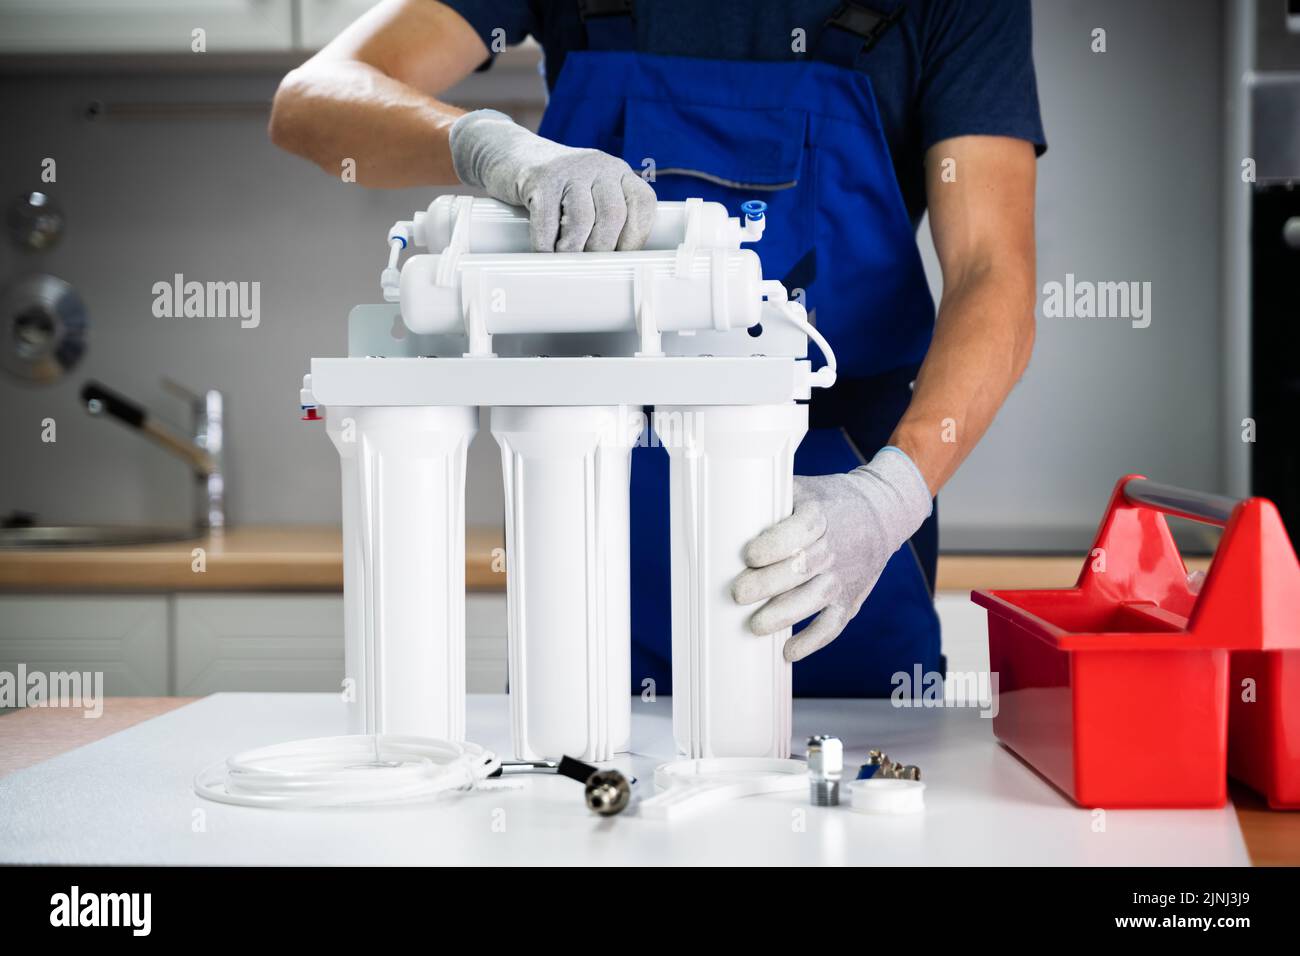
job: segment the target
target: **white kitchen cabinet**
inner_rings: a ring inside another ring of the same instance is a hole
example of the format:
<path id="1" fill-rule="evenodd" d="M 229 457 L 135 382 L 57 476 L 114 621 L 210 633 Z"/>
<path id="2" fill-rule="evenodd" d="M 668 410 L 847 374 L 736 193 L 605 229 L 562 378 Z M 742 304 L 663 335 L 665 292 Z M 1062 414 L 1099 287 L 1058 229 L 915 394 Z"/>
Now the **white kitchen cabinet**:
<path id="1" fill-rule="evenodd" d="M 505 592 L 490 593 L 471 593 L 466 595 L 466 649 L 467 689 L 469 693 L 503 693 L 507 686 L 507 610 Z"/>
<path id="2" fill-rule="evenodd" d="M 103 672 L 103 693 L 114 696 L 157 696 L 169 693 L 168 668 L 168 598 L 163 595 L 1 595 L 0 600 L 0 671 L 16 674 L 20 663 L 29 672 Z"/>
<path id="3" fill-rule="evenodd" d="M 197 595 L 174 595 L 175 694 L 200 695 L 221 691 L 339 691 L 344 667 L 343 603 L 340 595 L 261 595 L 243 594 Z M 504 691 L 506 684 L 506 611 L 504 594 L 469 594 L 466 601 L 467 663 L 467 688 L 471 693 Z"/>
<path id="4" fill-rule="evenodd" d="M 192 52 L 193 30 L 204 30 L 207 54 L 286 50 L 294 47 L 293 14 L 295 0 L 0 0 L 0 53 L 170 53 L 202 56 Z"/>
<path id="5" fill-rule="evenodd" d="M 299 45 L 305 49 L 318 50 L 336 36 L 347 26 L 376 4 L 378 0 L 300 0 L 300 26 Z"/>
<path id="6" fill-rule="evenodd" d="M 344 647 L 342 597 L 337 594 L 271 594 L 227 593 L 156 595 L 0 595 L 0 671 L 15 672 L 20 662 L 30 671 L 103 671 L 105 693 L 113 696 L 200 695 L 222 691 L 337 691 L 343 677 Z M 469 593 L 466 598 L 467 688 L 470 693 L 501 693 L 507 684 L 507 616 L 505 593 Z M 943 627 L 944 650 L 950 672 L 980 672 L 988 670 L 986 613 L 963 592 L 941 592 L 935 601 Z"/>
<path id="7" fill-rule="evenodd" d="M 339 594 L 179 594 L 165 595 L 0 595 L 0 670 L 16 674 L 19 663 L 31 671 L 103 671 L 105 693 L 111 696 L 203 695 L 223 691 L 339 691 L 344 667 L 343 603 Z M 467 686 L 470 693 L 501 693 L 507 685 L 505 593 L 476 593 L 466 596 Z"/>
<path id="8" fill-rule="evenodd" d="M 343 604 L 341 595 L 264 595 L 242 594 L 199 595 L 179 594 L 174 596 L 175 693 L 182 696 L 201 695 L 222 691 L 341 691 L 344 667 Z"/>
<path id="9" fill-rule="evenodd" d="M 969 674 L 986 672 L 990 669 L 987 630 L 987 611 L 970 600 L 970 591 L 941 591 L 936 595 L 935 604 L 941 622 L 943 651 L 949 673 L 964 673 Z"/>

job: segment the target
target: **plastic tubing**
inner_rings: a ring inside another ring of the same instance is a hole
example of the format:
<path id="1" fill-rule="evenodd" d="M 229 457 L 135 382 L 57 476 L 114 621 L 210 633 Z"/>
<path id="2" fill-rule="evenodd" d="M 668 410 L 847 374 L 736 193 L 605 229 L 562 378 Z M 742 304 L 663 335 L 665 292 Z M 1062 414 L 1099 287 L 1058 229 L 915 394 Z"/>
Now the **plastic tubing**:
<path id="1" fill-rule="evenodd" d="M 200 797 L 229 805 L 289 809 L 381 804 L 426 799 L 448 791 L 471 789 L 501 767 L 495 754 L 473 743 L 459 744 L 435 738 L 393 735 L 351 735 L 308 739 L 244 751 L 199 772 L 194 779 L 194 790 Z"/>
<path id="2" fill-rule="evenodd" d="M 819 331 L 800 314 L 803 310 L 789 303 L 787 291 L 779 281 L 763 281 L 762 286 L 765 298 L 771 303 L 777 305 L 782 316 L 815 343 L 825 359 L 826 365 L 812 375 L 812 384 L 816 387 L 830 388 L 835 382 L 837 377 L 837 360 L 832 348 Z"/>
<path id="3" fill-rule="evenodd" d="M 399 301 L 400 271 L 397 267 L 402 251 L 409 247 L 413 238 L 413 223 L 409 221 L 397 221 L 390 230 L 387 239 L 390 249 L 387 267 L 381 272 L 381 288 L 385 301 L 394 302 Z"/>

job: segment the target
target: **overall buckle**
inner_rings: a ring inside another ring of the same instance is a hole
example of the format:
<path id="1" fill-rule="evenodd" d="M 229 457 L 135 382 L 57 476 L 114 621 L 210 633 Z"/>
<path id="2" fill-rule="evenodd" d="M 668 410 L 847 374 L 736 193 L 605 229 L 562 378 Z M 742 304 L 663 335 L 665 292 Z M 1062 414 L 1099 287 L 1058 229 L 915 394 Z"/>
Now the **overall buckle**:
<path id="1" fill-rule="evenodd" d="M 580 18 L 584 23 L 590 19 L 621 16 L 635 17 L 634 0 L 578 0 L 578 10 Z"/>
<path id="2" fill-rule="evenodd" d="M 833 27 L 862 38 L 863 45 L 859 53 L 866 53 L 872 49 L 888 29 L 901 19 L 903 12 L 903 4 L 888 13 L 883 13 L 861 4 L 847 0 L 839 8 L 823 25 L 828 28 Z"/>

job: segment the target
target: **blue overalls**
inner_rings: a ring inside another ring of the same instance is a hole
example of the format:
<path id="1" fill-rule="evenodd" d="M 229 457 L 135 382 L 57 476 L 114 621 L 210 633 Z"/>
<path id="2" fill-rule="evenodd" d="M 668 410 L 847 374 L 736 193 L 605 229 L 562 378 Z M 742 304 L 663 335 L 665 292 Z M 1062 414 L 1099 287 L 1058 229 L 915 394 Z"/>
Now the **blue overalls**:
<path id="1" fill-rule="evenodd" d="M 540 135 L 571 146 L 596 148 L 623 158 L 639 173 L 653 163 L 653 186 L 660 200 L 696 197 L 725 204 L 734 216 L 745 199 L 767 201 L 768 231 L 756 246 L 765 276 L 781 278 L 793 295 L 802 288 L 804 303 L 837 353 L 840 382 L 813 398 L 809 431 L 795 457 L 796 475 L 848 472 L 884 446 L 908 403 L 911 383 L 931 340 L 934 310 L 909 217 L 900 193 L 868 76 L 855 68 L 891 20 L 851 3 L 811 41 L 811 59 L 786 62 L 728 61 L 638 53 L 629 3 L 588 4 L 586 51 L 569 52 L 543 118 Z M 932 595 L 937 546 L 937 511 L 891 559 L 871 595 L 838 639 L 792 668 L 795 695 L 830 697 L 888 696 L 895 672 L 943 671 L 938 622 Z M 638 694 L 652 677 L 657 693 L 671 694 L 667 452 L 657 446 L 636 448 L 632 464 L 632 690 Z M 620 12 L 600 16 L 588 12 L 598 5 Z"/>

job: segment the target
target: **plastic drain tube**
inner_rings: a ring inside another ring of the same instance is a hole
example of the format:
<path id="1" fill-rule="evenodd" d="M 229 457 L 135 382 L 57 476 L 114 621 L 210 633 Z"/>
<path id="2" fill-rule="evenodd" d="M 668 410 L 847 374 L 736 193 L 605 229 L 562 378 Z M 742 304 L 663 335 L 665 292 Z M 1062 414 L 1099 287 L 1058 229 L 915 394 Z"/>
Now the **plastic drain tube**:
<path id="1" fill-rule="evenodd" d="M 194 777 L 194 791 L 203 798 L 230 805 L 287 809 L 298 809 L 383 804 L 426 799 L 448 791 L 472 789 L 500 769 L 500 762 L 492 752 L 472 743 L 460 744 L 428 737 L 392 735 L 352 735 L 309 739 L 244 751 L 202 771 Z"/>
<path id="2" fill-rule="evenodd" d="M 826 365 L 812 374 L 811 384 L 816 387 L 828 388 L 834 385 L 837 377 L 837 359 L 831 346 L 821 333 L 804 317 L 804 310 L 793 307 L 788 298 L 784 285 L 778 281 L 763 281 L 762 288 L 766 300 L 776 308 L 783 319 L 807 336 L 819 348 Z"/>

